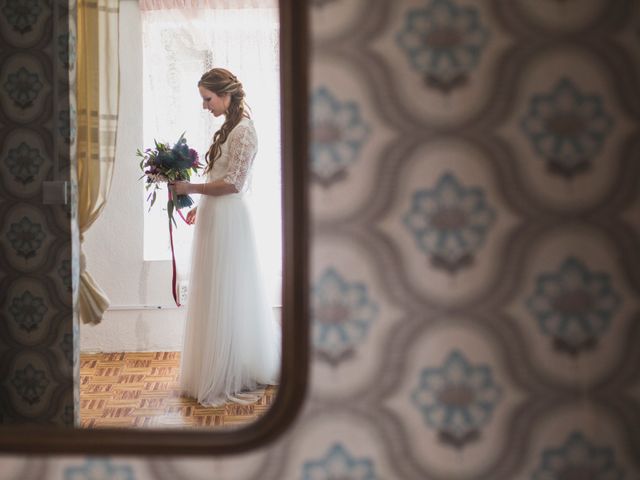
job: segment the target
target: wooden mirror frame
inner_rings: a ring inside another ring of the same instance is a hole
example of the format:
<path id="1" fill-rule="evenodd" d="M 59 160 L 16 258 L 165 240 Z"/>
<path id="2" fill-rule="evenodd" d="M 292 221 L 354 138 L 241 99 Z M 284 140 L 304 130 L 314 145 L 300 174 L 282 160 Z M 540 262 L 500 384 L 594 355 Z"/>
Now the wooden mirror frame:
<path id="1" fill-rule="evenodd" d="M 308 274 L 309 214 L 307 193 L 308 139 L 308 15 L 307 0 L 279 0 L 280 29 L 283 213 L 283 307 L 282 314 L 283 334 L 281 380 L 274 403 L 264 416 L 247 426 L 232 430 L 178 429 L 123 429 L 107 428 L 91 429 L 31 426 L 0 426 L 0 452 L 29 453 L 171 455 L 194 455 L 239 453 L 265 444 L 275 439 L 291 425 L 301 408 L 306 394 L 309 360 Z"/>

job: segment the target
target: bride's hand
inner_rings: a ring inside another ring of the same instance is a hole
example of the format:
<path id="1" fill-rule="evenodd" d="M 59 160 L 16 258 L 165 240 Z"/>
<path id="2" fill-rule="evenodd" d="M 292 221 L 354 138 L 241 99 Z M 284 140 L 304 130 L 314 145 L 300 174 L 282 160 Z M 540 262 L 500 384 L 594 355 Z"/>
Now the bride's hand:
<path id="1" fill-rule="evenodd" d="M 187 223 L 191 225 L 195 223 L 196 219 L 197 207 L 195 207 L 188 212 L 186 217 Z"/>
<path id="2" fill-rule="evenodd" d="M 186 195 L 192 193 L 191 190 L 191 183 L 190 183 L 186 181 L 177 181 L 170 184 L 172 189 L 176 195 Z"/>

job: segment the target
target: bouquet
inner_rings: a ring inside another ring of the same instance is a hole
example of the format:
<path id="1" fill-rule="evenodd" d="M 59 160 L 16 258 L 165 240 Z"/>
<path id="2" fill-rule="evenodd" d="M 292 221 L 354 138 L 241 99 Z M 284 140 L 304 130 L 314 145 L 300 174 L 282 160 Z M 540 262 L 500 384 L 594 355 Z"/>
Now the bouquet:
<path id="1" fill-rule="evenodd" d="M 140 167 L 143 172 L 141 179 L 146 177 L 145 190 L 153 189 L 146 199 L 150 202 L 149 209 L 155 203 L 157 192 L 160 188 L 160 183 L 169 183 L 181 180 L 189 181 L 192 173 L 196 173 L 201 166 L 197 152 L 188 146 L 184 132 L 172 147 L 167 143 L 160 143 L 154 140 L 155 148 L 148 148 L 143 151 L 137 149 L 137 156 L 142 157 Z M 169 222 L 177 226 L 173 215 L 176 210 L 193 205 L 193 199 L 188 195 L 172 195 L 171 189 L 168 187 L 169 192 L 168 196 L 167 207 Z"/>
<path id="2" fill-rule="evenodd" d="M 166 143 L 159 143 L 154 139 L 155 149 L 148 148 L 143 151 L 137 150 L 137 156 L 142 157 L 140 168 L 144 172 L 140 179 L 146 178 L 146 190 L 153 189 L 146 199 L 151 202 L 149 208 L 155 203 L 157 192 L 160 188 L 160 183 L 169 183 L 181 180 L 189 181 L 192 173 L 196 173 L 201 166 L 197 152 L 188 146 L 183 133 L 172 148 Z M 177 293 L 176 266 L 172 227 L 177 224 L 173 216 L 174 211 L 178 211 L 179 215 L 184 219 L 179 209 L 193 205 L 193 201 L 189 195 L 173 195 L 170 187 L 168 185 L 168 193 L 167 210 L 169 221 L 169 232 L 172 260 L 172 292 L 176 305 L 180 306 Z"/>

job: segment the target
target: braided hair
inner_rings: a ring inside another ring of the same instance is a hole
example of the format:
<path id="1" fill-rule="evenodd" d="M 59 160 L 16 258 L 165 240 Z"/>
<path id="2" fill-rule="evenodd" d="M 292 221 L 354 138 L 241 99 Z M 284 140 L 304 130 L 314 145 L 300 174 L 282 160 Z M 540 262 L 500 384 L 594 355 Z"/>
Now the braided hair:
<path id="1" fill-rule="evenodd" d="M 212 170 L 215 161 L 221 154 L 221 146 L 227 139 L 229 134 L 237 124 L 241 121 L 243 117 L 249 117 L 248 108 L 245 102 L 245 93 L 243 89 L 242 83 L 238 81 L 237 77 L 227 70 L 222 68 L 213 68 L 202 75 L 198 85 L 220 96 L 227 94 L 230 96 L 230 102 L 225 115 L 225 120 L 222 126 L 214 135 L 212 143 L 205 157 L 207 164 L 204 171 L 205 174 Z"/>

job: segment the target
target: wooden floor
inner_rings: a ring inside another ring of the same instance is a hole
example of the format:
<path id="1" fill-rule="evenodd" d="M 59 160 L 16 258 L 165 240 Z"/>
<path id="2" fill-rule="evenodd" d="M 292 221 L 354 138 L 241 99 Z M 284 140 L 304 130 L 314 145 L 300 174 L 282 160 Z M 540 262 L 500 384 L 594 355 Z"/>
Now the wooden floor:
<path id="1" fill-rule="evenodd" d="M 253 422 L 268 410 L 277 392 L 275 387 L 267 387 L 257 403 L 249 405 L 229 403 L 220 407 L 203 407 L 193 399 L 180 396 L 178 380 L 180 352 L 118 353 L 81 354 L 80 365 L 80 414 L 82 427 L 234 427 Z"/>

